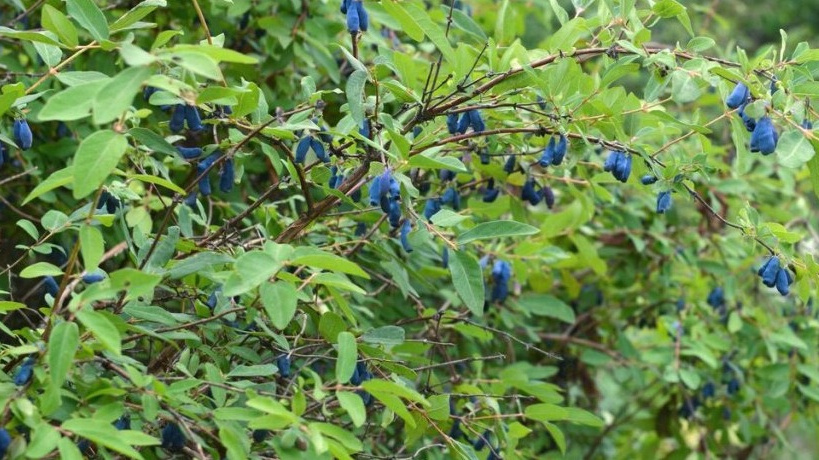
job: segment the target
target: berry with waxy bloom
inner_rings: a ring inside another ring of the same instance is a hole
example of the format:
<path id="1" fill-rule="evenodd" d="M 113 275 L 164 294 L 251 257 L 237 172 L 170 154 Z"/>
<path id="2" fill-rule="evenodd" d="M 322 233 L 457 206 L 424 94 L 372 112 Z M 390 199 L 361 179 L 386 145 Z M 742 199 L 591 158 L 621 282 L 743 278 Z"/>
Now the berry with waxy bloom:
<path id="1" fill-rule="evenodd" d="M 168 422 L 163 428 L 161 432 L 161 448 L 174 452 L 180 452 L 184 447 L 186 442 L 186 438 L 181 428 L 175 422 Z"/>
<path id="2" fill-rule="evenodd" d="M 198 108 L 194 105 L 185 105 L 185 119 L 188 129 L 192 131 L 199 131 L 203 129 L 203 126 L 201 122 L 201 117 Z"/>
<path id="3" fill-rule="evenodd" d="M 16 119 L 13 124 L 13 133 L 14 139 L 18 147 L 23 150 L 27 150 L 31 148 L 33 143 L 33 134 L 27 120 L 23 119 Z"/>
<path id="4" fill-rule="evenodd" d="M 4 458 L 11 444 L 12 440 L 10 435 L 6 429 L 0 427 L 0 459 Z"/>
<path id="5" fill-rule="evenodd" d="M 761 278 L 765 286 L 770 287 L 774 287 L 777 280 L 777 276 L 781 269 L 779 258 L 775 256 L 772 256 L 760 267 L 757 273 Z"/>
<path id="6" fill-rule="evenodd" d="M 732 91 L 726 99 L 725 103 L 729 108 L 733 109 L 737 109 L 747 101 L 750 96 L 750 91 L 748 87 L 742 82 L 738 82 Z"/>
<path id="7" fill-rule="evenodd" d="M 722 287 L 717 286 L 712 289 L 707 298 L 707 303 L 715 309 L 725 305 L 724 291 Z"/>
<path id="8" fill-rule="evenodd" d="M 447 128 L 449 133 L 453 135 L 458 132 L 458 113 L 451 113 L 447 115 L 446 122 Z"/>
<path id="9" fill-rule="evenodd" d="M 511 266 L 507 261 L 497 260 L 494 264 L 492 269 L 493 287 L 491 293 L 491 302 L 502 302 L 507 298 L 509 293 L 508 284 L 511 278 Z"/>
<path id="10" fill-rule="evenodd" d="M 28 356 L 23 362 L 17 369 L 12 379 L 14 384 L 18 386 L 23 386 L 29 383 L 33 376 L 33 370 L 36 359 L 32 356 Z"/>
<path id="11" fill-rule="evenodd" d="M 516 163 L 515 157 L 514 155 L 510 155 L 505 162 L 503 170 L 508 174 L 510 174 L 515 171 Z"/>
<path id="12" fill-rule="evenodd" d="M 750 148 L 751 152 L 759 152 L 765 155 L 769 155 L 775 151 L 778 140 L 778 135 L 772 121 L 767 115 L 758 120 L 754 129 L 751 135 Z"/>
<path id="13" fill-rule="evenodd" d="M 435 214 L 441 210 L 441 198 L 431 198 L 426 201 L 423 213 L 424 217 L 430 220 Z"/>
<path id="14" fill-rule="evenodd" d="M 400 241 L 403 248 L 408 253 L 414 251 L 410 244 L 408 238 L 412 227 L 411 223 L 409 219 L 405 219 L 401 227 L 400 234 Z"/>
<path id="15" fill-rule="evenodd" d="M 458 192 L 454 187 L 449 187 L 444 193 L 441 199 L 442 203 L 450 205 L 455 211 L 460 210 L 461 198 Z"/>
<path id="16" fill-rule="evenodd" d="M 539 160 L 539 166 L 546 167 L 552 164 L 554 160 L 556 152 L 556 142 L 554 137 L 551 137 L 547 145 L 544 149 L 542 154 Z"/>
<path id="17" fill-rule="evenodd" d="M 793 278 L 787 268 L 783 268 L 778 271 L 776 278 L 776 282 L 775 285 L 777 290 L 781 295 L 786 296 L 789 294 L 789 287 L 793 282 Z"/>
<path id="18" fill-rule="evenodd" d="M 227 193 L 231 191 L 234 185 L 235 177 L 234 160 L 231 158 L 229 158 L 224 162 L 222 171 L 220 173 L 220 178 L 219 185 L 221 192 Z"/>
<path id="19" fill-rule="evenodd" d="M 672 202 L 671 191 L 662 191 L 658 196 L 657 200 L 656 209 L 657 213 L 662 214 L 666 212 L 671 208 Z"/>
<path id="20" fill-rule="evenodd" d="M 169 128 L 173 133 L 177 133 L 181 131 L 184 127 L 185 120 L 186 116 L 186 106 L 183 104 L 177 104 L 174 108 L 169 124 Z"/>
<path id="21" fill-rule="evenodd" d="M 180 146 L 176 148 L 177 150 L 183 158 L 188 159 L 193 159 L 197 158 L 202 155 L 203 151 L 200 147 L 184 147 Z"/>
<path id="22" fill-rule="evenodd" d="M 280 375 L 285 378 L 289 378 L 291 374 L 291 360 L 287 354 L 281 354 L 277 359 L 276 364 L 279 370 Z"/>
<path id="23" fill-rule="evenodd" d="M 655 175 L 651 174 L 647 174 L 643 176 L 642 176 L 640 180 L 643 185 L 650 185 L 655 183 L 659 180 L 658 179 Z"/>
<path id="24" fill-rule="evenodd" d="M 536 183 L 533 178 L 529 178 L 524 184 L 521 191 L 521 198 L 529 202 L 530 204 L 535 205 L 539 204 L 543 197 L 541 191 L 536 189 Z"/>

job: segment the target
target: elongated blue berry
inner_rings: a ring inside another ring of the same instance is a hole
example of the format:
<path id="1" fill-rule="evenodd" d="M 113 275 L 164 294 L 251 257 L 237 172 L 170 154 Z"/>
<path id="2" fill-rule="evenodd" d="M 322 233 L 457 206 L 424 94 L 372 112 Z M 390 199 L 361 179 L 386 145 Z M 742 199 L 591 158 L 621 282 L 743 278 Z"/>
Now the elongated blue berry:
<path id="1" fill-rule="evenodd" d="M 477 132 L 481 132 L 485 131 L 486 127 L 482 117 L 480 111 L 476 109 L 474 109 L 467 112 L 469 119 L 469 124 L 473 131 Z"/>
<path id="2" fill-rule="evenodd" d="M 441 210 L 441 202 L 440 198 L 431 198 L 426 201 L 423 213 L 424 217 L 429 220 L 438 212 Z"/>
<path id="3" fill-rule="evenodd" d="M 507 262 L 498 259 L 494 264 L 492 270 L 493 286 L 491 294 L 491 302 L 503 302 L 509 295 L 508 284 L 511 278 L 511 265 Z"/>
<path id="4" fill-rule="evenodd" d="M 82 277 L 82 281 L 87 284 L 93 284 L 101 281 L 105 279 L 105 275 L 102 273 L 96 272 L 92 272 L 94 273 L 89 273 L 85 275 Z"/>
<path id="5" fill-rule="evenodd" d="M 813 128 L 813 123 L 807 117 L 802 121 L 801 126 L 802 128 L 808 130 L 812 130 Z"/>
<path id="6" fill-rule="evenodd" d="M 562 134 L 561 134 L 556 144 L 554 151 L 554 155 L 552 161 L 552 165 L 556 166 L 561 164 L 563 161 L 567 152 L 568 144 L 567 138 Z"/>
<path id="7" fill-rule="evenodd" d="M 227 193 L 231 191 L 233 187 L 235 178 L 235 174 L 234 161 L 231 157 L 224 162 L 222 171 L 220 172 L 220 176 L 219 187 L 222 192 Z"/>
<path id="8" fill-rule="evenodd" d="M 295 157 L 295 162 L 299 164 L 304 164 L 308 152 L 310 148 L 310 136 L 304 136 L 298 143 L 296 148 Z"/>
<path id="9" fill-rule="evenodd" d="M 663 191 L 658 195 L 656 207 L 656 212 L 660 214 L 664 214 L 666 212 L 671 208 L 672 202 L 671 191 Z"/>
<path id="10" fill-rule="evenodd" d="M 610 151 L 610 152 L 606 159 L 604 163 L 604 171 L 609 172 L 613 172 L 615 166 L 617 162 L 620 157 L 620 152 L 616 151 Z"/>
<path id="11" fill-rule="evenodd" d="M 780 262 L 778 257 L 772 256 L 759 268 L 758 273 L 762 280 L 764 285 L 768 287 L 773 287 L 776 283 L 778 274 L 780 270 Z"/>
<path id="12" fill-rule="evenodd" d="M 192 131 L 198 131 L 203 129 L 203 126 L 201 122 L 201 117 L 199 111 L 197 107 L 193 105 L 185 105 L 185 118 L 187 125 L 188 129 Z"/>
<path id="13" fill-rule="evenodd" d="M 32 356 L 28 356 L 23 362 L 17 369 L 13 377 L 13 383 L 18 386 L 22 386 L 28 384 L 32 378 L 34 365 L 36 363 L 36 359 Z"/>
<path id="14" fill-rule="evenodd" d="M 778 140 L 778 135 L 772 122 L 768 116 L 763 116 L 756 124 L 751 136 L 750 147 L 751 152 L 759 152 L 765 155 L 769 155 L 775 151 Z"/>
<path id="15" fill-rule="evenodd" d="M 544 201 L 549 209 L 552 209 L 555 203 L 555 196 L 552 188 L 548 186 L 544 186 L 541 191 L 542 196 Z"/>
<path id="16" fill-rule="evenodd" d="M 454 187 L 450 187 L 443 194 L 441 199 L 443 204 L 447 204 L 457 211 L 460 209 L 461 200 L 460 196 L 458 192 Z"/>
<path id="17" fill-rule="evenodd" d="M 446 123 L 447 127 L 449 133 L 455 135 L 458 131 L 458 113 L 451 113 L 447 115 Z"/>
<path id="18" fill-rule="evenodd" d="M 319 160 L 327 164 L 330 160 L 329 156 L 326 152 L 324 145 L 318 139 L 313 137 L 310 142 L 311 147 Z"/>
<path id="19" fill-rule="evenodd" d="M 44 282 L 45 292 L 53 297 L 57 296 L 59 289 L 58 283 L 56 281 L 52 276 L 44 276 Z"/>
<path id="20" fill-rule="evenodd" d="M 366 138 L 370 138 L 370 125 L 369 120 L 364 119 L 366 120 L 363 120 L 361 125 L 359 129 L 359 134 L 364 137 Z"/>
<path id="21" fill-rule="evenodd" d="M 729 108 L 733 109 L 737 109 L 746 102 L 750 95 L 749 89 L 743 82 L 738 82 L 732 91 L 726 99 L 725 103 Z"/>
<path id="22" fill-rule="evenodd" d="M 658 180 L 658 178 L 652 174 L 647 174 L 643 176 L 642 176 L 640 180 L 643 185 L 650 185 L 656 183 Z"/>
<path id="23" fill-rule="evenodd" d="M 776 276 L 776 281 L 775 285 L 778 292 L 783 296 L 787 296 L 789 293 L 789 286 L 792 284 L 793 280 L 787 268 L 781 268 L 778 272 Z"/>
<path id="24" fill-rule="evenodd" d="M 716 392 L 715 390 L 716 390 L 715 386 L 713 382 L 709 381 L 703 386 L 702 395 L 704 399 L 708 399 L 714 397 Z"/>
<path id="25" fill-rule="evenodd" d="M 177 150 L 183 158 L 188 159 L 193 159 L 197 158 L 202 155 L 203 151 L 200 147 L 183 147 L 179 146 L 181 147 L 177 147 Z"/>
<path id="26" fill-rule="evenodd" d="M 185 120 L 186 114 L 186 105 L 182 104 L 177 104 L 174 108 L 169 124 L 169 129 L 174 133 L 179 133 L 184 127 Z"/>
<path id="27" fill-rule="evenodd" d="M 181 428 L 175 422 L 168 422 L 163 428 L 161 432 L 161 447 L 170 451 L 175 452 L 181 451 L 184 447 L 186 442 L 186 438 Z"/>
<path id="28" fill-rule="evenodd" d="M 285 378 L 289 378 L 291 374 L 291 360 L 287 354 L 282 354 L 277 359 L 277 366 L 279 370 L 280 375 Z"/>
<path id="29" fill-rule="evenodd" d="M 4 458 L 12 441 L 11 437 L 7 430 L 3 428 L 0 428 L 0 459 Z"/>
<path id="30" fill-rule="evenodd" d="M 466 133 L 470 125 L 471 119 L 468 111 L 462 113 L 459 121 L 457 127 L 457 133 L 462 134 Z"/>
<path id="31" fill-rule="evenodd" d="M 510 155 L 507 159 L 504 165 L 504 170 L 507 174 L 511 174 L 515 170 L 516 164 L 516 160 L 514 155 Z"/>
<path id="32" fill-rule="evenodd" d="M 449 260 L 449 252 L 448 247 L 444 246 L 442 253 L 442 259 L 441 263 L 443 268 L 448 268 Z"/>
<path id="33" fill-rule="evenodd" d="M 399 203 L 396 201 L 391 201 L 390 204 L 388 215 L 389 222 L 392 228 L 398 228 L 400 223 L 401 215 L 401 209 Z"/>
<path id="34" fill-rule="evenodd" d="M 353 3 L 357 3 L 353 0 L 351 4 L 349 4 L 347 8 L 346 19 L 347 29 L 349 33 L 353 34 L 357 34 L 360 30 L 360 23 L 359 12 Z"/>
<path id="35" fill-rule="evenodd" d="M 346 15 L 349 8 L 349 6 L 351 2 L 351 0 L 342 0 L 340 11 L 341 13 Z"/>
<path id="36" fill-rule="evenodd" d="M 555 157 L 556 142 L 554 137 L 551 137 L 547 145 L 544 149 L 542 154 L 539 160 L 539 166 L 544 167 L 550 166 L 553 162 Z"/>
<path id="37" fill-rule="evenodd" d="M 408 253 L 414 251 L 410 244 L 408 238 L 412 227 L 411 223 L 409 219 L 405 219 L 401 227 L 400 234 L 400 241 L 403 248 Z"/>
<path id="38" fill-rule="evenodd" d="M 521 193 L 521 198 L 529 202 L 530 204 L 535 205 L 539 204 L 543 197 L 539 189 L 537 191 L 535 179 L 529 178 L 524 184 Z"/>
<path id="39" fill-rule="evenodd" d="M 25 119 L 15 119 L 13 126 L 13 131 L 14 139 L 18 147 L 23 150 L 27 150 L 31 148 L 33 143 L 33 137 L 32 132 L 28 123 Z"/>
<path id="40" fill-rule="evenodd" d="M 382 195 L 381 176 L 379 175 L 374 178 L 371 182 L 369 188 L 369 202 L 371 206 L 379 205 Z"/>
<path id="41" fill-rule="evenodd" d="M 354 1 L 354 4 L 357 10 L 358 15 L 359 19 L 359 26 L 360 30 L 366 32 L 369 26 L 369 19 L 368 14 L 366 10 L 362 1 Z"/>

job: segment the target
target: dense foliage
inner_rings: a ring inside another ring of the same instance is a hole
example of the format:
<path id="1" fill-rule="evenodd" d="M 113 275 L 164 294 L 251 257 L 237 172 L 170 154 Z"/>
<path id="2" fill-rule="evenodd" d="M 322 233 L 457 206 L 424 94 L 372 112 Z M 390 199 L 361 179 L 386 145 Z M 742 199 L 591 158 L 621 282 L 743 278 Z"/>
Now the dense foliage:
<path id="1" fill-rule="evenodd" d="M 660 0 L 489 1 L 229 0 L 8 0 L 2 5 L 0 115 L 0 332 L 0 458 L 384 458 L 475 459 L 747 457 L 818 451 L 819 324 L 811 300 L 818 286 L 819 159 L 814 131 L 819 51 L 781 34 L 733 32 L 719 2 Z M 801 24 L 793 24 L 797 37 L 809 36 Z"/>

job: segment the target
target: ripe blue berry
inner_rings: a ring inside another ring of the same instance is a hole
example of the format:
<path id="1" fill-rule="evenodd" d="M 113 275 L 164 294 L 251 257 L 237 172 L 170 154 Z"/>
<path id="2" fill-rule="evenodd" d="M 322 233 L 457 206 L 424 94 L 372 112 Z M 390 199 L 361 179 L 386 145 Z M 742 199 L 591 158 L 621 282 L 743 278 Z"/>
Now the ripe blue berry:
<path id="1" fill-rule="evenodd" d="M 197 158 L 202 155 L 203 151 L 200 147 L 183 147 L 179 146 L 181 147 L 177 147 L 177 150 L 183 158 L 188 159 L 193 159 Z"/>
<path id="2" fill-rule="evenodd" d="M 764 285 L 768 287 L 772 287 L 776 284 L 777 276 L 780 271 L 780 262 L 778 257 L 772 256 L 758 269 L 758 274 L 762 279 Z"/>
<path id="3" fill-rule="evenodd" d="M 671 208 L 672 202 L 671 191 L 663 191 L 658 195 L 656 207 L 656 212 L 660 214 L 664 214 L 666 212 Z"/>
<path id="4" fill-rule="evenodd" d="M 298 143 L 296 149 L 295 158 L 295 162 L 299 164 L 304 164 L 308 151 L 310 148 L 310 136 L 304 136 Z"/>
<path id="5" fill-rule="evenodd" d="M 458 132 L 458 115 L 455 113 L 451 113 L 447 115 L 446 123 L 447 127 L 449 133 L 453 135 Z"/>
<path id="6" fill-rule="evenodd" d="M 45 292 L 53 297 L 57 296 L 59 290 L 59 286 L 55 279 L 51 276 L 44 276 L 44 282 Z"/>
<path id="7" fill-rule="evenodd" d="M 412 227 L 411 223 L 409 219 L 405 219 L 400 231 L 400 241 L 403 248 L 408 253 L 414 251 L 410 244 L 408 237 Z"/>
<path id="8" fill-rule="evenodd" d="M 185 118 L 187 125 L 188 129 L 192 131 L 198 131 L 203 129 L 203 126 L 201 122 L 201 117 L 199 111 L 197 107 L 193 105 L 185 105 Z"/>
<path id="9" fill-rule="evenodd" d="M 644 185 L 650 185 L 656 183 L 658 180 L 658 178 L 652 174 L 647 174 L 641 177 L 641 183 Z"/>
<path id="10" fill-rule="evenodd" d="M 277 357 L 277 366 L 279 370 L 280 375 L 285 378 L 289 378 L 291 374 L 291 361 L 288 355 L 284 354 Z"/>
<path id="11" fill-rule="evenodd" d="M 82 277 L 82 281 L 87 284 L 93 284 L 101 281 L 105 279 L 105 278 L 104 274 L 100 273 L 88 273 Z"/>
<path id="12" fill-rule="evenodd" d="M 529 178 L 524 184 L 521 193 L 521 199 L 528 201 L 531 205 L 535 205 L 539 204 L 543 197 L 541 191 L 536 189 L 536 183 L 533 178 Z"/>
<path id="13" fill-rule="evenodd" d="M 551 137 L 541 156 L 539 160 L 539 165 L 542 167 L 546 167 L 552 164 L 554 160 L 555 156 L 556 142 L 554 137 Z"/>
<path id="14" fill-rule="evenodd" d="M 507 174 L 511 174 L 515 170 L 516 164 L 515 156 L 514 155 L 510 155 L 507 159 L 504 166 L 504 170 Z"/>
<path id="15" fill-rule="evenodd" d="M 33 374 L 33 369 L 36 359 L 32 356 L 28 356 L 18 368 L 13 377 L 13 383 L 18 386 L 23 386 L 27 384 L 31 381 Z"/>
<path id="16" fill-rule="evenodd" d="M 31 148 L 33 143 L 33 137 L 32 132 L 28 123 L 25 119 L 16 119 L 13 124 L 13 131 L 14 139 L 18 147 L 23 150 L 27 150 Z"/>
<path id="17" fill-rule="evenodd" d="M 776 281 L 775 285 L 778 292 L 783 296 L 787 296 L 789 293 L 789 287 L 792 283 L 793 279 L 789 272 L 787 268 L 781 268 L 778 272 L 776 276 Z"/>
<path id="18" fill-rule="evenodd" d="M 763 116 L 756 124 L 751 136 L 750 147 L 751 152 L 759 152 L 765 155 L 769 155 L 775 151 L 778 140 L 778 135 L 772 122 L 768 116 Z"/>
<path id="19" fill-rule="evenodd" d="M 493 287 L 491 293 L 491 302 L 503 302 L 508 296 L 509 291 L 508 284 L 511 278 L 511 265 L 507 262 L 498 259 L 494 264 L 492 269 Z"/>
<path id="20" fill-rule="evenodd" d="M 235 177 L 234 161 L 231 157 L 224 162 L 222 172 L 221 170 L 220 176 L 219 187 L 222 192 L 227 193 L 231 191 L 234 185 Z"/>
<path id="21" fill-rule="evenodd" d="M 716 286 L 718 287 L 713 288 L 709 294 L 707 298 L 707 303 L 715 309 L 725 305 L 724 291 L 722 287 Z"/>
<path id="22" fill-rule="evenodd" d="M 733 109 L 737 109 L 747 101 L 750 96 L 750 91 L 748 87 L 742 82 L 738 82 L 735 87 L 726 99 L 725 103 L 729 108 Z"/>
<path id="23" fill-rule="evenodd" d="M 11 437 L 7 430 L 3 428 L 0 428 L 0 459 L 4 458 L 12 441 Z"/>
<path id="24" fill-rule="evenodd" d="M 169 128 L 173 133 L 177 133 L 181 131 L 184 127 L 185 120 L 186 116 L 186 106 L 183 104 L 177 104 L 174 108 L 169 124 Z"/>
<path id="25" fill-rule="evenodd" d="M 426 201 L 423 213 L 424 217 L 429 220 L 438 212 L 441 210 L 441 202 L 440 198 L 431 198 Z"/>
<path id="26" fill-rule="evenodd" d="M 180 452 L 184 447 L 186 442 L 186 438 L 181 428 L 175 422 L 168 422 L 163 428 L 161 432 L 161 448 L 174 452 Z"/>
<path id="27" fill-rule="evenodd" d="M 441 199 L 442 203 L 451 206 L 455 211 L 460 210 L 461 198 L 458 192 L 454 187 L 449 187 L 444 193 Z"/>
<path id="28" fill-rule="evenodd" d="M 327 154 L 323 144 L 315 137 L 310 137 L 310 145 L 312 149 L 316 155 L 318 159 L 327 164 L 330 160 L 329 155 Z"/>

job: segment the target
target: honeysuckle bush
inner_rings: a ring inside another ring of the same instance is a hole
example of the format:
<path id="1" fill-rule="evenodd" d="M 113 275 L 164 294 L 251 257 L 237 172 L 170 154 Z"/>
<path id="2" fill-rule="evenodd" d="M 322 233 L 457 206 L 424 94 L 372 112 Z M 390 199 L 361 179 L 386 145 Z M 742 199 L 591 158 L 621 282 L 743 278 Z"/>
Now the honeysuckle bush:
<path id="1" fill-rule="evenodd" d="M 781 33 L 781 42 L 748 49 L 713 38 L 714 11 L 673 1 L 391 1 L 153 0 L 137 1 L 5 1 L 2 10 L 0 212 L 2 347 L 0 457 L 15 458 L 438 458 L 499 459 L 754 456 L 815 449 L 819 392 L 816 315 L 811 300 L 817 288 L 819 164 L 813 130 L 818 51 Z"/>

